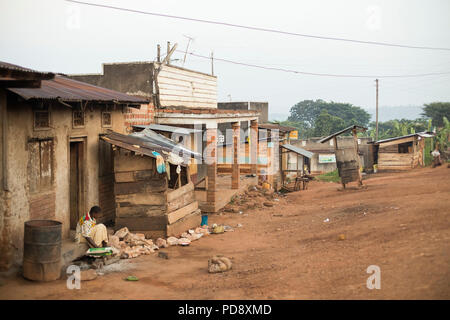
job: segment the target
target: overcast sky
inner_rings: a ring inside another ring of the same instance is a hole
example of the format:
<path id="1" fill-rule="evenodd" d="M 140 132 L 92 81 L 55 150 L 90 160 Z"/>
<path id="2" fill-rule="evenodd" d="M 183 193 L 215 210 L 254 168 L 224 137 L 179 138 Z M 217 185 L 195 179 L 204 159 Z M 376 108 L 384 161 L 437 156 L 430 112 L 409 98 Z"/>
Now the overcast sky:
<path id="1" fill-rule="evenodd" d="M 178 20 L 73 4 L 60 0 L 0 0 L 0 60 L 39 70 L 66 73 L 100 73 L 104 62 L 151 61 L 155 59 L 157 43 L 161 44 L 164 54 L 167 40 L 178 44 L 178 49 L 185 50 L 188 40 L 184 35 L 194 37 L 188 51 L 207 56 L 213 49 L 215 57 L 253 64 L 322 73 L 374 75 L 450 72 L 450 51 L 437 51 L 389 47 L 296 37 Z M 450 0 L 385 1 L 370 0 L 324 1 L 254 1 L 232 0 L 222 1 L 118 0 L 114 1 L 84 0 L 84 1 L 153 12 L 317 35 L 413 45 L 450 48 Z M 216 62 L 213 69 L 218 78 L 218 101 L 269 101 L 270 113 L 288 113 L 291 106 L 304 99 L 320 99 L 351 103 L 367 109 L 375 107 L 375 79 L 318 77 L 263 70 Z M 415 105 L 437 101 L 450 101 L 450 74 L 429 77 L 380 80 L 380 106 Z M 209 60 L 188 56 L 184 67 L 209 73 L 212 67 Z M 172 57 L 182 59 L 184 55 L 177 53 Z M 182 66 L 182 61 L 173 63 Z"/>

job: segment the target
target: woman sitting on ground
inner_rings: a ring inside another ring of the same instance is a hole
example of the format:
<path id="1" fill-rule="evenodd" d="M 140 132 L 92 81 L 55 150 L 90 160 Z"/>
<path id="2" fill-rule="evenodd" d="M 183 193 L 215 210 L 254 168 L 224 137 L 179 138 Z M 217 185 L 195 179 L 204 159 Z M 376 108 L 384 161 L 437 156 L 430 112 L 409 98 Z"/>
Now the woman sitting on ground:
<path id="1" fill-rule="evenodd" d="M 101 208 L 97 206 L 93 206 L 88 213 L 85 214 L 80 220 L 77 225 L 76 232 L 75 241 L 79 243 L 87 242 L 90 247 L 98 248 L 101 247 L 106 247 L 107 245 L 108 238 L 106 226 L 103 224 L 96 224 L 96 220 L 101 212 Z"/>

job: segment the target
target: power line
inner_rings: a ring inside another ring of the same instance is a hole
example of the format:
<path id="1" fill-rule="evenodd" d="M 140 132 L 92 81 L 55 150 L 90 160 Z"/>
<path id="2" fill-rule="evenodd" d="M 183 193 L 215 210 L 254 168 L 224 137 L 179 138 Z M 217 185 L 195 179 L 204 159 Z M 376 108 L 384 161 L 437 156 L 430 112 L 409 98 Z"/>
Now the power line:
<path id="1" fill-rule="evenodd" d="M 342 74 L 319 73 L 313 72 L 309 72 L 290 69 L 270 67 L 252 64 L 225 59 L 214 57 L 214 60 L 243 66 L 256 68 L 275 71 L 279 71 L 297 74 L 300 74 L 314 76 L 337 77 L 344 78 L 408 78 L 430 76 L 434 76 L 439 75 L 450 74 L 450 71 L 448 72 L 427 73 L 419 74 L 392 75 L 364 75 Z M 180 51 L 182 50 L 175 50 L 178 52 L 191 55 L 197 57 L 210 60 L 211 57 L 201 55 L 190 52 Z"/>
<path id="2" fill-rule="evenodd" d="M 298 33 L 285 31 L 274 29 L 241 25 L 218 21 L 201 19 L 192 18 L 172 15 L 152 12 L 138 10 L 93 3 L 71 0 L 65 0 L 65 1 L 78 4 L 111 9 L 129 12 L 149 15 L 174 19 L 203 23 L 219 25 L 231 27 L 265 32 L 281 34 L 292 36 L 311 38 L 325 40 L 329 40 L 340 41 L 363 44 L 385 46 L 406 48 L 413 49 L 437 50 L 446 51 L 450 51 L 450 48 L 440 47 L 417 46 L 384 42 L 368 41 L 344 38 L 325 36 Z"/>

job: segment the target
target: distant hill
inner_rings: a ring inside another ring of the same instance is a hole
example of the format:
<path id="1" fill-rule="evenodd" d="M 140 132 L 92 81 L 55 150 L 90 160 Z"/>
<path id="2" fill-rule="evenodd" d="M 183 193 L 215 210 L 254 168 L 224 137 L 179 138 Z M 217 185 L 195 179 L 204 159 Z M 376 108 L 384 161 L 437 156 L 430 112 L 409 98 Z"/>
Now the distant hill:
<path id="1" fill-rule="evenodd" d="M 422 110 L 422 106 L 385 106 L 379 108 L 379 121 L 382 122 L 397 119 L 406 119 L 413 120 L 421 117 Z M 376 112 L 375 108 L 371 109 L 365 109 L 372 116 L 371 121 L 375 121 L 376 117 Z"/>

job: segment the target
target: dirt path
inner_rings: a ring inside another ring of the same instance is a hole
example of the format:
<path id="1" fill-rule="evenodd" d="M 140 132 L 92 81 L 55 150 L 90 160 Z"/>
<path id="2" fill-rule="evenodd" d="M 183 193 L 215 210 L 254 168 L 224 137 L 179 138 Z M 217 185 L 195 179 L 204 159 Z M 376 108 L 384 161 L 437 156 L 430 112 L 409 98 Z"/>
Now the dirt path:
<path id="1" fill-rule="evenodd" d="M 83 282 L 80 290 L 68 290 L 64 280 L 47 283 L 33 283 L 20 277 L 6 280 L 0 287 L 0 298 L 40 299 L 450 299 L 450 168 L 419 169 L 404 173 L 381 174 L 373 175 L 365 181 L 366 189 L 338 191 L 338 184 L 316 182 L 310 183 L 309 190 L 291 193 L 273 208 L 250 210 L 243 215 L 231 213 L 210 216 L 210 223 L 224 223 L 234 226 L 239 222 L 244 226 L 226 234 L 206 236 L 187 247 L 173 247 L 166 249 L 171 259 L 166 260 L 153 256 L 144 256 L 125 262 L 123 266 L 135 269 L 106 274 L 93 281 Z M 233 258 L 233 270 L 220 274 L 207 274 L 207 259 L 217 252 Z M 369 290 L 366 286 L 367 275 L 366 270 L 370 264 L 381 267 L 381 290 Z M 127 282 L 122 279 L 131 274 L 140 277 L 139 282 Z M 345 235 L 345 240 L 340 240 L 339 235 Z"/>

